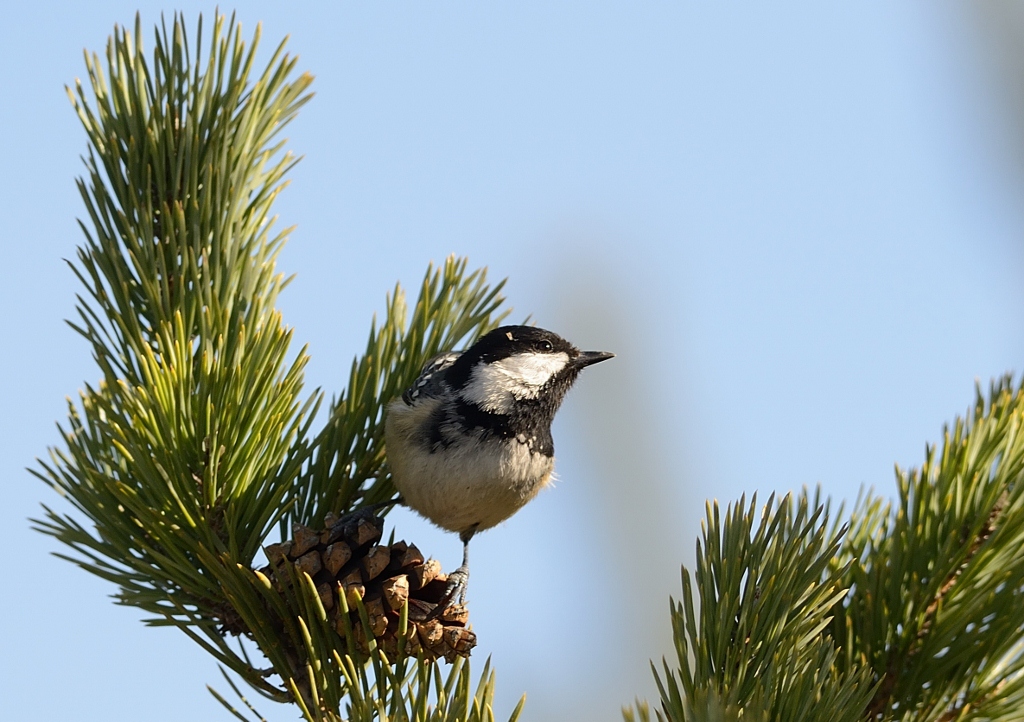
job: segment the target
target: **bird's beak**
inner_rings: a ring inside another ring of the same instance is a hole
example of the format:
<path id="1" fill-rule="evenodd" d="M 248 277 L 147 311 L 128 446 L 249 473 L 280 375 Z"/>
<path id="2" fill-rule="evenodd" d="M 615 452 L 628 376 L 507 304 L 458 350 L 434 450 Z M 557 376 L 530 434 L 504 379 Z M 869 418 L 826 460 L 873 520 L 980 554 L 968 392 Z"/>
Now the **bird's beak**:
<path id="1" fill-rule="evenodd" d="M 575 361 L 575 367 L 581 368 L 595 364 L 608 359 L 613 358 L 615 354 L 609 352 L 593 351 L 581 352 Z"/>

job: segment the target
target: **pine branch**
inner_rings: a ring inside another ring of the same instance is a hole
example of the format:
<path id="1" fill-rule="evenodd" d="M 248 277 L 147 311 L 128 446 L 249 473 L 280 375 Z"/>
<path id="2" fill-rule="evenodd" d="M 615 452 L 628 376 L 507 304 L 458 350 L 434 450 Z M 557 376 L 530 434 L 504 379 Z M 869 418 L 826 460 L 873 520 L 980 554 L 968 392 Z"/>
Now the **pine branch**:
<path id="1" fill-rule="evenodd" d="M 969 420 L 958 419 L 946 432 L 941 452 L 929 446 L 921 470 L 897 471 L 898 495 L 892 504 L 870 494 L 859 499 L 849 521 L 849 532 L 827 520 L 828 508 L 802 494 L 793 515 L 791 502 L 766 507 L 755 531 L 753 509 L 731 508 L 720 522 L 717 507 L 709 508 L 703 544 L 698 544 L 695 581 L 701 605 L 695 605 L 688 571 L 683 574 L 683 603 L 672 602 L 673 629 L 678 653 L 678 670 L 665 663 L 655 674 L 662 700 L 657 719 L 697 721 L 748 718 L 776 721 L 850 719 L 932 722 L 1018 720 L 1024 700 L 1024 482 L 1024 393 L 1006 378 L 993 386 L 988 403 L 979 393 Z M 640 704 L 625 717 L 649 720 L 650 713 Z"/>
<path id="2" fill-rule="evenodd" d="M 1024 694 L 1024 664 L 1018 651 L 1024 626 L 1021 595 L 1024 584 L 1024 501 L 1020 481 L 1024 468 L 1024 442 L 1018 433 L 1024 401 L 1006 378 L 992 389 L 988 405 L 979 392 L 970 422 L 959 420 L 946 433 L 941 455 L 929 447 L 921 471 L 898 472 L 899 498 L 891 509 L 875 502 L 872 511 L 854 519 L 852 531 L 837 562 L 850 564 L 843 581 L 855 590 L 830 625 L 832 634 L 849 645 L 845 661 L 858 657 L 872 665 L 879 685 L 868 711 L 884 718 L 928 719 L 928 714 L 956 719 L 999 707 L 1003 698 Z M 919 716 L 904 717 L 909 709 Z"/>
<path id="3" fill-rule="evenodd" d="M 946 579 L 926 608 L 922 621 L 911 646 L 902 660 L 893 652 L 882 679 L 868 708 L 869 719 L 882 714 L 889 708 L 900 671 L 899 665 L 906 666 L 913 664 L 920 652 L 933 626 L 937 612 L 981 547 L 991 535 L 1006 503 L 1007 495 L 1005 491 L 990 512 L 982 527 L 971 541 L 966 557 Z M 939 719 L 956 720 L 965 709 L 964 704 L 957 703 Z"/>
<path id="4" fill-rule="evenodd" d="M 694 577 L 700 601 L 698 614 L 689 571 L 683 570 L 683 602 L 670 602 L 678 670 L 663 661 L 663 671 L 653 670 L 663 702 L 657 718 L 675 722 L 732 718 L 801 721 L 859 720 L 872 692 L 865 669 L 838 670 L 834 665 L 838 652 L 824 631 L 833 607 L 846 593 L 830 563 L 840 547 L 840 536 L 827 534 L 827 508 L 803 494 L 795 500 L 788 496 L 775 506 L 771 498 L 757 520 L 756 501 L 729 506 L 723 519 L 716 504 L 708 506 Z"/>
<path id="5" fill-rule="evenodd" d="M 144 56 L 139 18 L 133 34 L 118 28 L 107 49 L 107 75 L 96 56 L 85 56 L 93 100 L 79 83 L 71 98 L 92 144 L 85 162 L 89 178 L 78 183 L 92 224 L 73 270 L 86 287 L 75 328 L 91 346 L 103 377 L 98 386 L 87 385 L 80 396 L 81 410 L 69 401 L 69 429 L 63 432 L 66 449 L 55 449 L 36 474 L 62 494 L 95 527 L 92 533 L 71 518 L 48 509 L 36 526 L 75 550 L 74 562 L 120 586 L 118 601 L 153 613 L 153 622 L 176 624 L 265 694 L 281 698 L 218 634 L 215 622 L 232 613 L 222 591 L 234 584 L 238 565 L 249 565 L 267 533 L 285 513 L 287 495 L 302 465 L 294 443 L 307 432 L 313 401 L 300 402 L 305 352 L 289 360 L 290 336 L 273 304 L 285 281 L 273 263 L 286 235 L 271 235 L 270 207 L 295 159 L 274 138 L 308 99 L 309 75 L 289 81 L 295 62 L 280 46 L 260 76 L 251 77 L 259 31 L 248 48 L 236 27 L 225 34 L 223 16 L 215 21 L 204 73 L 201 51 L 191 54 L 182 22 L 176 17 L 171 30 L 164 24 L 156 34 L 152 66 Z"/>
<path id="6" fill-rule="evenodd" d="M 139 18 L 132 33 L 117 27 L 107 49 L 105 72 L 98 56 L 86 56 L 91 97 L 80 83 L 70 96 L 89 138 L 85 178 L 79 184 L 89 219 L 81 224 L 86 239 L 72 268 L 84 287 L 73 328 L 90 344 L 102 378 L 69 404 L 63 443 L 33 473 L 70 501 L 74 515 L 47 509 L 35 527 L 71 548 L 68 560 L 118 586 L 118 602 L 148 611 L 150 624 L 175 626 L 266 698 L 295 704 L 309 722 L 340 722 L 344 705 L 353 719 L 369 719 L 386 709 L 393 720 L 492 720 L 493 675 L 487 667 L 474 693 L 467 664 L 457 663 L 444 681 L 432 658 L 441 652 L 467 655 L 474 639 L 463 617 L 443 627 L 446 639 L 415 655 L 407 599 L 370 621 L 360 584 L 341 584 L 365 567 L 365 557 L 380 552 L 379 538 L 331 539 L 338 551 L 347 541 L 345 565 L 322 580 L 320 547 L 295 559 L 280 554 L 272 571 L 251 568 L 270 530 L 297 519 L 307 521 L 391 495 L 380 430 L 383 405 L 408 384 L 428 356 L 488 329 L 500 318 L 500 285 L 488 287 L 483 270 L 468 273 L 466 260 L 449 259 L 439 271 L 429 270 L 411 320 L 406 326 L 404 293 L 396 287 L 384 325 L 371 331 L 366 356 L 354 363 L 349 388 L 333 406 L 325 430 L 309 440 L 320 395 L 301 400 L 306 352 L 290 353 L 291 336 L 274 304 L 286 281 L 274 264 L 288 231 L 273 233 L 271 208 L 295 160 L 277 136 L 309 98 L 310 75 L 292 78 L 296 61 L 279 46 L 262 72 L 254 71 L 259 29 L 248 47 L 233 20 L 217 16 L 204 58 L 201 19 L 193 51 L 183 21 L 177 16 L 157 30 L 151 63 L 143 51 Z M 377 645 L 381 622 L 398 625 L 395 650 Z M 256 666 L 239 636 L 256 646 L 267 662 Z M 247 716 L 213 692 L 237 720 Z M 228 680 L 249 714 L 259 714 Z M 324 532 L 344 535 L 348 526 L 340 522 Z"/>

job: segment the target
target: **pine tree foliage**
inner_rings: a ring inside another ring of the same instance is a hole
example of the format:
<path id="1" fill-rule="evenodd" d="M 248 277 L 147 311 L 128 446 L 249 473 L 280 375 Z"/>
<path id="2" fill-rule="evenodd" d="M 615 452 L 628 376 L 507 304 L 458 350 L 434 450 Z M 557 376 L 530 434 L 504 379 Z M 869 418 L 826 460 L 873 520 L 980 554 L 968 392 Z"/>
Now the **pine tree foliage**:
<path id="1" fill-rule="evenodd" d="M 175 625 L 264 696 L 298 705 L 307 720 L 492 720 L 493 673 L 487 670 L 474 691 L 466 663 L 445 673 L 419 658 L 391 659 L 372 646 L 369 663 L 327 622 L 322 600 L 305 572 L 278 588 L 252 566 L 271 532 L 391 497 L 392 488 L 384 465 L 380 426 L 382 405 L 410 383 L 429 356 L 490 329 L 500 319 L 500 285 L 488 285 L 483 271 L 468 272 L 466 262 L 451 259 L 438 269 L 429 269 L 410 318 L 400 287 L 389 298 L 385 320 L 371 331 L 365 354 L 353 363 L 348 388 L 332 406 L 323 432 L 310 434 L 321 396 L 302 397 L 306 350 L 290 353 L 291 336 L 274 304 L 287 282 L 274 264 L 289 230 L 276 231 L 271 208 L 296 160 L 285 148 L 279 133 L 310 97 L 311 76 L 294 74 L 296 60 L 278 46 L 262 71 L 255 68 L 259 31 L 247 46 L 235 21 L 216 17 L 205 55 L 201 19 L 191 45 L 183 20 L 158 26 L 151 62 L 143 50 L 141 20 L 133 32 L 117 28 L 106 49 L 106 63 L 87 53 L 88 84 L 68 92 L 89 139 L 85 178 L 78 183 L 89 217 L 81 226 L 86 239 L 72 268 L 84 286 L 72 327 L 89 343 L 100 371 L 100 383 L 86 386 L 76 403 L 69 400 L 63 443 L 35 473 L 69 501 L 75 513 L 46 509 L 36 527 L 71 548 L 65 558 L 118 586 L 117 602 L 145 610 L 152 625 Z M 250 656 L 254 645 L 270 665 L 261 667 Z"/>
<path id="2" fill-rule="evenodd" d="M 853 515 L 850 532 L 835 565 L 843 565 L 842 584 L 851 590 L 845 603 L 837 608 L 828 632 L 845 648 L 842 667 L 868 663 L 879 683 L 868 712 L 893 720 L 1024 720 L 1024 525 L 1024 394 L 1006 377 L 992 387 L 987 405 L 980 391 L 967 419 L 958 419 L 945 432 L 941 448 L 928 446 L 921 469 L 897 470 L 897 500 L 890 504 L 868 496 Z"/>
<path id="3" fill-rule="evenodd" d="M 825 508 L 803 494 L 797 499 L 787 497 L 777 504 L 771 499 L 759 516 L 756 501 L 731 505 L 722 516 L 717 504 L 709 505 L 697 554 L 697 564 L 693 577 L 684 569 L 682 602 L 671 602 L 671 617 L 679 667 L 677 671 L 664 662 L 662 673 L 655 668 L 656 681 L 664 703 L 658 719 L 684 720 L 735 719 L 855 722 L 872 693 L 867 672 L 862 666 L 840 671 L 834 663 L 839 652 L 824 632 L 831 610 L 846 594 L 830 564 L 840 547 L 839 534 L 828 532 Z M 698 614 L 692 586 L 699 590 L 700 606 Z"/>
<path id="4" fill-rule="evenodd" d="M 717 506 L 710 507 L 693 577 L 684 568 L 682 601 L 670 603 L 678 660 L 654 671 L 662 702 L 654 712 L 658 720 L 788 720 L 902 720 L 907 722 L 1006 721 L 1024 719 L 1024 436 L 1024 392 L 1006 377 L 992 387 L 987 404 L 980 390 L 970 415 L 946 428 L 941 449 L 928 445 L 921 469 L 897 470 L 897 497 L 891 504 L 872 494 L 862 495 L 845 527 L 829 521 L 829 506 L 805 493 L 757 511 L 741 502 L 720 515 Z M 650 720 L 650 708 L 643 702 L 625 713 L 626 720 Z"/>

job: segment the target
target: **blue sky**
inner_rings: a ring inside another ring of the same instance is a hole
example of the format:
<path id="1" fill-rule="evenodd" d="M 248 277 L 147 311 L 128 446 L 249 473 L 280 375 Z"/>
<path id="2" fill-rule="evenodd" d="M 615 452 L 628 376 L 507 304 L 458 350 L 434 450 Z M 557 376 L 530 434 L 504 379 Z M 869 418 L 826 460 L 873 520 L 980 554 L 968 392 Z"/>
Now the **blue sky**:
<path id="1" fill-rule="evenodd" d="M 560 482 L 512 520 L 475 540 L 470 598 L 481 660 L 490 653 L 498 671 L 499 715 L 527 692 L 527 719 L 618 720 L 618 706 L 654 692 L 645 660 L 668 652 L 667 596 L 678 589 L 678 565 L 690 562 L 706 499 L 730 500 L 820 484 L 833 498 L 853 500 L 862 484 L 890 495 L 893 463 L 916 465 L 943 425 L 972 402 L 974 384 L 1020 368 L 1024 341 L 1020 190 L 1008 161 L 1006 125 L 971 16 L 924 4 L 791 4 L 751 8 L 674 3 L 333 3 L 252 3 L 237 11 L 247 33 L 261 20 L 267 47 L 288 33 L 302 69 L 314 73 L 316 97 L 289 129 L 290 146 L 305 156 L 277 207 L 283 224 L 298 226 L 279 264 L 297 277 L 280 301 L 286 320 L 313 355 L 307 383 L 336 392 L 394 282 L 415 286 L 428 264 L 455 252 L 509 280 L 508 297 L 515 310 L 587 347 L 616 351 L 617 360 L 587 371 L 555 423 Z M 101 50 L 114 23 L 131 23 L 138 8 L 148 29 L 169 6 L 96 2 L 19 4 L 8 9 L 0 35 L 3 68 L 0 139 L 7 170 L 0 178 L 8 262 L 3 370 L 3 474 L 8 492 L 0 526 L 7 562 L 0 600 L 8 720 L 228 719 L 202 686 L 220 679 L 212 662 L 179 632 L 142 628 L 134 611 L 111 605 L 110 587 L 48 554 L 55 546 L 29 529 L 26 518 L 62 501 L 23 470 L 55 443 L 66 397 L 97 376 L 87 350 L 61 321 L 73 313 L 75 280 L 61 259 L 74 257 L 83 209 L 74 184 L 86 142 L 62 88 L 84 73 L 81 49 Z M 392 517 L 398 533 L 455 567 L 459 542 L 402 513 Z M 290 709 L 261 706 L 269 721 L 294 719 Z M 189 21 L 214 7 L 185 3 Z"/>

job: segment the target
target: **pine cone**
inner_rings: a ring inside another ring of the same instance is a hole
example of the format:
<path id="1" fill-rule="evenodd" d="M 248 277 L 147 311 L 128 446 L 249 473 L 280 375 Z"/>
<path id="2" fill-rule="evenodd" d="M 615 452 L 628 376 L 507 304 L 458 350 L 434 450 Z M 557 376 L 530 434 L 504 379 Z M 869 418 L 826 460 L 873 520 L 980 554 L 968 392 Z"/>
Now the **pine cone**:
<path id="1" fill-rule="evenodd" d="M 309 574 L 316 586 L 322 603 L 340 636 L 345 637 L 346 627 L 338 595 L 345 594 L 349 610 L 347 626 L 354 636 L 357 649 L 365 654 L 369 651 L 367 633 L 355 609 L 356 598 L 361 599 L 369 619 L 369 630 L 391 660 L 397 657 L 399 615 L 403 605 L 408 603 L 410 613 L 405 653 L 414 655 L 421 651 L 428 660 L 444 656 L 450 662 L 457 656 L 468 657 L 476 643 L 476 634 L 467 626 L 468 610 L 465 605 L 451 604 L 434 619 L 429 619 L 443 598 L 447 577 L 436 560 L 425 559 L 416 547 L 403 541 L 380 544 L 384 523 L 382 517 L 357 512 L 340 518 L 330 514 L 324 519 L 324 530 L 318 532 L 299 524 L 293 525 L 293 539 L 264 547 L 270 565 L 259 570 L 278 585 L 288 584 L 289 576 L 283 565 L 288 564 Z"/>

